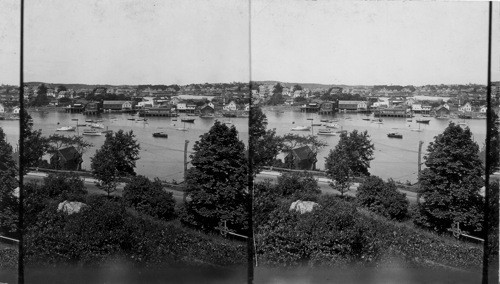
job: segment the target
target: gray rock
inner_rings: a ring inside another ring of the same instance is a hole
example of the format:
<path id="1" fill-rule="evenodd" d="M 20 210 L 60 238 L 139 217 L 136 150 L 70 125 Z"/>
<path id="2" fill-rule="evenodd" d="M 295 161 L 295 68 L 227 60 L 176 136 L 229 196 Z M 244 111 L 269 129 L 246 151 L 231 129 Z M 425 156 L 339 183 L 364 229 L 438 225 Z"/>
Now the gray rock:
<path id="1" fill-rule="evenodd" d="M 294 202 L 291 205 L 289 210 L 291 211 L 293 210 L 298 212 L 302 214 L 309 212 L 311 212 L 316 205 L 320 206 L 319 205 L 318 203 L 310 201 L 306 201 L 298 200 Z"/>
<path id="2" fill-rule="evenodd" d="M 61 211 L 66 213 L 69 215 L 80 212 L 80 211 L 83 207 L 88 206 L 84 203 L 80 202 L 74 202 L 64 201 L 58 204 L 58 211 Z"/>

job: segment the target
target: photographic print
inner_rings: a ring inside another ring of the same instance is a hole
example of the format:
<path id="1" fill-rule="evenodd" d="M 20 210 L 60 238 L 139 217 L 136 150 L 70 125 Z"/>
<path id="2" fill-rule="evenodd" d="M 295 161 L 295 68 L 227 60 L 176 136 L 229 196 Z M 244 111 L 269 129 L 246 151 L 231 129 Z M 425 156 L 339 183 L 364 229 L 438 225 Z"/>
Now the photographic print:
<path id="1" fill-rule="evenodd" d="M 26 1 L 24 31 L 25 79 L 24 83 L 26 120 L 23 124 L 25 148 L 24 218 L 25 222 L 24 249 L 25 279 L 27 283 L 245 283 L 247 279 L 247 244 L 250 197 L 247 188 L 247 158 L 249 103 L 249 26 L 248 1 L 65 1 Z"/>
<path id="2" fill-rule="evenodd" d="M 472 1 L 187 0 L 146 1 L 142 0 L 0 0 L 0 283 L 499 283 L 498 245 L 500 158 L 499 146 L 500 76 L 500 2 Z"/>
<path id="3" fill-rule="evenodd" d="M 2 0 L 0 4 L 0 90 L 0 282 L 16 283 L 18 274 L 19 238 L 18 222 L 19 216 L 19 186 L 18 177 L 19 155 L 19 109 L 20 39 L 20 5 L 18 1 Z"/>
<path id="4" fill-rule="evenodd" d="M 255 144 L 267 157 L 257 170 L 253 195 L 253 224 L 255 240 L 255 283 L 480 283 L 483 270 L 483 245 L 487 232 L 484 226 L 484 206 L 498 207 L 498 197 L 485 204 L 485 176 L 487 116 L 491 121 L 494 149 L 498 149 L 498 114 L 499 70 L 498 53 L 494 48 L 491 70 L 493 105 L 490 114 L 487 107 L 488 80 L 489 8 L 487 2 L 349 1 L 262 1 L 251 1 L 252 98 L 261 113 L 261 120 L 250 122 L 258 125 L 262 121 L 268 132 Z M 488 175 L 498 171 L 498 150 L 492 157 Z M 499 6 L 494 3 L 495 29 L 498 33 Z M 491 225 L 498 224 L 498 211 L 490 210 Z M 492 196 L 498 192 L 498 180 L 492 179 Z M 498 234 L 491 237 L 498 253 Z M 492 268 L 498 273 L 498 261 Z M 493 43 L 498 48 L 498 34 Z"/>

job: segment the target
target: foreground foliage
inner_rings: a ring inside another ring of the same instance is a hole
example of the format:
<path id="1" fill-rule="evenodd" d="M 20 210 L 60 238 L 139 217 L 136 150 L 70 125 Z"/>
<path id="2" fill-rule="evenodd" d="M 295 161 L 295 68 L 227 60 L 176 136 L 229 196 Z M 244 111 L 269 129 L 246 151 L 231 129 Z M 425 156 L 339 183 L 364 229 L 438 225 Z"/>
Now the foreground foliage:
<path id="1" fill-rule="evenodd" d="M 222 222 L 226 222 L 228 228 L 246 234 L 248 227 L 248 208 L 249 196 L 247 190 L 247 159 L 245 155 L 245 144 L 238 139 L 238 133 L 234 125 L 230 128 L 217 120 L 210 130 L 201 136 L 200 140 L 196 142 L 193 148 L 194 152 L 190 157 L 192 167 L 188 170 L 186 178 L 186 190 L 187 200 L 182 220 L 189 225 L 206 230 L 213 230 Z"/>
<path id="2" fill-rule="evenodd" d="M 125 203 L 119 198 L 111 199 L 104 196 L 87 196 L 83 202 L 87 205 L 78 213 L 68 214 L 57 211 L 57 202 L 46 198 L 40 207 L 35 204 L 29 204 L 32 212 L 36 211 L 36 222 L 31 222 L 26 226 L 25 243 L 25 262 L 27 266 L 64 265 L 100 265 L 113 258 L 118 258 L 142 266 L 157 265 L 193 265 L 198 266 L 241 265 L 246 263 L 246 247 L 244 243 L 231 241 L 202 234 L 184 227 L 178 222 L 166 222 L 144 215 L 135 213 L 125 207 Z M 31 183 L 30 187 L 38 187 Z"/>
<path id="3" fill-rule="evenodd" d="M 258 263 L 273 266 L 294 266 L 303 265 L 341 267 L 345 265 L 379 266 L 397 262 L 398 266 L 423 267 L 433 267 L 442 266 L 476 271 L 480 271 L 482 266 L 482 246 L 461 242 L 445 236 L 441 236 L 401 223 L 390 221 L 371 212 L 357 209 L 353 204 L 342 199 L 331 196 L 323 196 L 319 201 L 320 206 L 316 206 L 312 213 L 299 214 L 288 210 L 289 204 L 285 203 L 270 213 L 269 219 L 265 224 L 261 225 L 256 236 Z"/>
<path id="4" fill-rule="evenodd" d="M 367 208 L 371 211 L 392 219 L 401 220 L 405 219 L 408 215 L 408 207 L 409 203 L 404 194 L 399 192 L 393 180 L 389 180 L 388 182 L 384 182 L 381 178 L 374 176 L 370 176 L 361 184 L 356 193 L 357 201 L 360 205 Z"/>
<path id="5" fill-rule="evenodd" d="M 136 176 L 124 187 L 123 196 L 126 205 L 136 209 L 137 211 L 165 221 L 172 220 L 175 216 L 174 208 L 175 206 L 175 202 L 173 198 L 173 193 L 164 191 L 162 184 L 158 179 L 154 181 L 149 180 L 146 176 Z"/>
<path id="6" fill-rule="evenodd" d="M 0 128 L 0 234 L 13 237 L 17 237 L 18 230 L 17 229 L 19 203 L 18 199 L 14 194 L 15 189 L 19 186 L 19 184 L 16 178 L 17 172 L 17 168 L 12 155 L 12 146 L 6 142 L 6 138 L 2 128 Z"/>
<path id="7" fill-rule="evenodd" d="M 482 176 L 483 172 L 481 162 L 478 155 L 479 147 L 472 139 L 472 134 L 468 128 L 464 129 L 458 125 L 450 123 L 443 133 L 435 137 L 435 141 L 430 143 L 428 149 L 428 154 L 425 158 L 425 164 L 427 168 L 422 171 L 419 178 L 423 200 L 420 207 L 421 215 L 418 224 L 440 232 L 446 231 L 455 222 L 459 222 L 461 229 L 480 236 L 482 230 L 483 210 L 484 202 L 479 192 L 484 183 Z"/>

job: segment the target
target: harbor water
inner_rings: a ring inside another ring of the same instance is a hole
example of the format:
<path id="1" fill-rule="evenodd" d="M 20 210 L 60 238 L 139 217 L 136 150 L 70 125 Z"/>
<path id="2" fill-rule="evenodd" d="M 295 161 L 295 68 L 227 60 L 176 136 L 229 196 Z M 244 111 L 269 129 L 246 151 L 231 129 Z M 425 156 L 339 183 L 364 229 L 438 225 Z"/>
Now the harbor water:
<path id="1" fill-rule="evenodd" d="M 333 131 L 345 130 L 350 131 L 354 130 L 367 131 L 375 148 L 373 158 L 370 164 L 370 173 L 385 179 L 391 178 L 397 181 L 405 182 L 409 181 L 413 183 L 417 181 L 418 161 L 418 151 L 419 141 L 423 141 L 422 152 L 422 163 L 430 141 L 434 141 L 434 137 L 442 133 L 451 121 L 458 123 L 466 123 L 471 130 L 474 140 L 482 150 L 486 137 L 486 120 L 438 119 L 431 117 L 421 117 L 417 115 L 413 118 L 383 117 L 381 124 L 362 119 L 368 117 L 363 114 L 353 113 L 330 115 L 322 115 L 291 110 L 277 111 L 270 109 L 265 111 L 268 121 L 268 128 L 275 128 L 278 135 L 283 135 L 289 133 L 293 133 L 301 135 L 317 134 L 319 129 L 324 129 L 324 126 L 313 126 L 310 131 L 291 131 L 292 128 L 299 126 L 307 126 L 323 123 L 319 121 L 324 119 L 337 120 L 331 124 L 336 124 L 340 127 Z M 316 169 L 324 169 L 325 159 L 328 155 L 329 151 L 335 147 L 340 139 L 338 135 L 333 136 L 318 136 L 320 140 L 324 141 L 329 145 L 319 151 L 316 165 Z M 388 138 L 386 134 L 395 132 L 403 135 L 403 139 Z M 430 119 L 429 124 L 416 123 L 416 119 Z M 411 118 L 412 122 L 406 121 Z"/>
<path id="2" fill-rule="evenodd" d="M 182 181 L 183 177 L 184 150 L 185 142 L 188 139 L 188 160 L 195 142 L 200 140 L 200 136 L 209 131 L 216 119 L 222 122 L 227 122 L 229 126 L 234 125 L 239 133 L 239 139 L 246 144 L 248 139 L 248 118 L 203 118 L 191 116 L 185 118 L 195 118 L 194 123 L 184 123 L 180 121 L 183 116 L 177 118 L 161 117 L 149 117 L 147 121 L 138 121 L 130 120 L 140 117 L 118 113 L 103 114 L 99 116 L 88 116 L 81 114 L 73 114 L 62 112 L 30 112 L 34 122 L 33 129 L 41 129 L 44 136 L 49 136 L 53 134 L 57 134 L 70 136 L 82 134 L 83 130 L 91 127 L 78 127 L 76 132 L 56 131 L 59 127 L 68 126 L 75 126 L 79 124 L 85 124 L 87 119 L 102 120 L 97 123 L 110 130 L 117 131 L 121 129 L 128 131 L 132 130 L 140 146 L 140 158 L 136 163 L 136 173 L 152 179 L 157 177 L 162 180 L 173 181 L 171 180 Z M 91 158 L 103 144 L 105 140 L 105 135 L 100 136 L 82 136 L 89 142 L 94 145 L 84 153 L 82 168 L 90 171 Z M 156 132 L 164 132 L 168 134 L 168 138 L 156 138 L 151 135 Z M 176 128 L 184 128 L 188 131 L 181 131 Z"/>
<path id="3" fill-rule="evenodd" d="M 382 124 L 364 120 L 365 115 L 353 113 L 330 115 L 322 115 L 291 110 L 277 111 L 268 108 L 264 110 L 268 120 L 268 128 L 275 128 L 278 135 L 293 133 L 301 135 L 317 134 L 319 129 L 324 129 L 324 126 L 313 126 L 310 131 L 292 131 L 292 127 L 318 125 L 322 119 L 334 119 L 339 128 L 332 130 L 367 131 L 375 148 L 373 159 L 370 164 L 370 173 L 385 179 L 391 178 L 403 182 L 417 180 L 419 141 L 423 141 L 422 152 L 422 163 L 430 142 L 447 127 L 450 121 L 464 123 L 472 130 L 474 140 L 482 149 L 486 136 L 486 120 L 438 119 L 431 117 L 413 117 L 411 122 L 404 118 L 396 118 L 384 117 Z M 77 132 L 62 132 L 55 129 L 64 126 L 74 126 L 85 123 L 86 119 L 100 119 L 105 129 L 116 131 L 120 129 L 127 131 L 132 130 L 141 147 L 140 158 L 137 162 L 136 173 L 152 178 L 158 177 L 163 180 L 183 180 L 184 143 L 188 139 L 188 157 L 192 152 L 192 148 L 195 142 L 210 129 L 216 119 L 234 125 L 238 131 L 240 140 L 247 144 L 248 136 L 248 118 L 211 118 L 187 117 L 195 119 L 194 123 L 182 123 L 181 118 L 151 117 L 145 122 L 130 120 L 138 117 L 127 114 L 103 114 L 99 117 L 59 112 L 34 112 L 30 113 L 34 121 L 34 129 L 42 129 L 43 135 L 48 136 L 55 133 L 66 135 L 81 134 L 86 127 L 79 127 Z M 317 169 L 324 169 L 325 160 L 330 150 L 334 148 L 339 140 L 339 135 L 333 136 L 317 136 L 329 145 L 319 151 L 318 156 Z M 98 148 L 104 143 L 105 135 L 100 136 L 83 136 L 94 145 L 84 153 L 83 169 L 90 170 L 90 159 Z M 19 135 L 15 130 L 19 123 L 18 121 L 2 121 L 2 126 L 7 134 L 9 142 L 15 147 Z M 166 132 L 169 138 L 155 138 L 151 135 L 156 132 Z M 388 138 L 387 133 L 397 132 L 403 135 L 402 139 Z M 428 124 L 420 124 L 415 121 L 420 118 L 430 120 Z M 187 131 L 176 130 L 185 127 Z"/>

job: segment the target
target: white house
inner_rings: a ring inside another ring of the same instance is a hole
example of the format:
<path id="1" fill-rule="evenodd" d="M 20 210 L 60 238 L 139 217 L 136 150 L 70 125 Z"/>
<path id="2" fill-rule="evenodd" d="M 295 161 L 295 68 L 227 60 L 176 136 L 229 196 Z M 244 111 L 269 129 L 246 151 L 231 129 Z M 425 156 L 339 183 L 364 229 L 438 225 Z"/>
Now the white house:
<path id="1" fill-rule="evenodd" d="M 20 110 L 20 108 L 18 107 L 14 107 L 13 112 L 13 114 L 19 114 Z"/>
<path id="2" fill-rule="evenodd" d="M 422 110 L 422 105 L 420 104 L 413 103 L 411 106 L 412 111 L 417 112 L 421 112 Z"/>
<path id="3" fill-rule="evenodd" d="M 137 107 L 143 108 L 144 107 L 154 107 L 155 105 L 154 98 L 152 97 L 143 97 L 143 100 L 137 104 Z"/>
<path id="4" fill-rule="evenodd" d="M 123 109 L 132 109 L 133 106 L 131 101 L 125 101 L 124 103 L 123 101 L 122 108 Z"/>
<path id="5" fill-rule="evenodd" d="M 389 107 L 389 98 L 378 98 L 378 101 L 374 103 L 373 102 L 373 107 Z"/>
<path id="6" fill-rule="evenodd" d="M 357 105 L 357 109 L 360 110 L 366 110 L 368 106 L 367 107 L 367 102 L 365 101 L 359 101 Z"/>
<path id="7" fill-rule="evenodd" d="M 181 102 L 176 105 L 177 111 L 181 112 L 194 113 L 194 112 L 196 109 L 196 105 L 192 104 L 190 104 L 183 102 Z"/>
<path id="8" fill-rule="evenodd" d="M 481 106 L 479 112 L 482 113 L 486 113 L 487 111 L 487 107 L 485 106 Z"/>
<path id="9" fill-rule="evenodd" d="M 5 109 L 3 105 L 1 103 L 0 106 L 0 114 L 1 114 L 5 113 Z"/>
<path id="10" fill-rule="evenodd" d="M 470 103 L 466 103 L 466 104 L 460 107 L 459 110 L 459 111 L 464 112 L 470 112 L 472 111 L 472 107 Z"/>
<path id="11" fill-rule="evenodd" d="M 233 101 L 231 101 L 231 102 L 223 107 L 223 110 L 226 111 L 235 111 L 237 110 L 237 106 L 235 102 Z"/>

